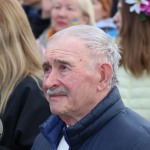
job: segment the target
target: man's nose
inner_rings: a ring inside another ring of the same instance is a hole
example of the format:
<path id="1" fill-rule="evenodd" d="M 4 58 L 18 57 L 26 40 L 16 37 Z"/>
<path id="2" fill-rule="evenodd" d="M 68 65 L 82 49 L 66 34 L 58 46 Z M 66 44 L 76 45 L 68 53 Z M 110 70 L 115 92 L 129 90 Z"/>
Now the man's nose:
<path id="1" fill-rule="evenodd" d="M 47 78 L 45 79 L 44 80 L 43 85 L 44 87 L 49 89 L 53 89 L 57 87 L 58 87 L 59 83 L 58 73 L 55 71 L 51 71 L 51 72 Z"/>

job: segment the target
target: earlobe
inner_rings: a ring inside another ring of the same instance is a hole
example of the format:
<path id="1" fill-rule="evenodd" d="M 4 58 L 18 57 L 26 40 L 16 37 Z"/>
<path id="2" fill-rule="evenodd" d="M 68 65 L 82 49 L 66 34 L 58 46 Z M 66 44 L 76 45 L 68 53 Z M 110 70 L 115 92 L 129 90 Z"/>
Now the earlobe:
<path id="1" fill-rule="evenodd" d="M 99 70 L 99 74 L 100 76 L 98 86 L 98 90 L 101 91 L 103 91 L 106 87 L 107 89 L 107 85 L 108 86 L 112 76 L 113 72 L 113 70 L 111 64 L 107 63 L 103 63 L 98 67 L 100 67 Z"/>

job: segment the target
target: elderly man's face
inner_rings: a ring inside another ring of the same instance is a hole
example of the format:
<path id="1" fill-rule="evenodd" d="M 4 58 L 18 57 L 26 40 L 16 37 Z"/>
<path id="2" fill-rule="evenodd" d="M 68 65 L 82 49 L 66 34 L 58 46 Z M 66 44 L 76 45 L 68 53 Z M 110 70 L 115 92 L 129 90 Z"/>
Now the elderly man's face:
<path id="1" fill-rule="evenodd" d="M 98 99 L 96 96 L 97 89 L 97 85 L 99 81 L 99 72 L 95 65 L 91 65 L 89 62 L 89 58 L 91 57 L 91 53 L 84 44 L 82 40 L 74 37 L 70 37 L 70 38 L 54 41 L 49 45 L 44 58 L 43 68 L 44 70 L 44 78 L 43 83 L 44 93 L 49 103 L 52 113 L 59 115 L 60 117 L 65 116 L 71 117 L 77 120 L 84 116 L 95 106 Z M 49 88 L 54 90 L 53 91 L 47 92 Z"/>

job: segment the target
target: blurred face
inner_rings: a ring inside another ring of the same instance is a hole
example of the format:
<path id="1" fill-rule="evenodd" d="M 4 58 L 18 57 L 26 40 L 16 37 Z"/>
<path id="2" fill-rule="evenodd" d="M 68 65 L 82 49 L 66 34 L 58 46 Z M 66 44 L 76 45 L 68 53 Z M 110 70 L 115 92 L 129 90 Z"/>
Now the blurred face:
<path id="1" fill-rule="evenodd" d="M 50 18 L 50 14 L 52 2 L 52 0 L 41 0 L 41 5 L 42 11 L 46 17 L 46 18 Z"/>
<path id="2" fill-rule="evenodd" d="M 52 0 L 41 0 L 42 10 L 49 11 L 50 13 L 51 7 L 52 3 L 51 5 L 52 1 L 51 3 Z"/>
<path id="3" fill-rule="evenodd" d="M 82 40 L 74 37 L 69 38 L 65 38 L 65 44 L 63 40 L 53 41 L 48 47 L 48 49 L 45 54 L 44 61 L 43 65 L 44 75 L 43 85 L 44 93 L 49 103 L 52 113 L 56 114 L 62 118 L 65 116 L 69 116 L 71 118 L 75 118 L 75 120 L 79 120 L 89 112 L 95 106 L 96 100 L 96 95 L 98 79 L 98 72 L 95 66 L 89 66 L 90 53 L 84 45 Z"/>
<path id="4" fill-rule="evenodd" d="M 78 24 L 87 24 L 87 17 L 83 15 L 83 13 L 80 7 L 77 3 L 76 0 L 52 0 L 52 9 L 51 13 L 52 25 L 55 29 L 57 31 L 59 31 L 73 25 Z"/>
<path id="5" fill-rule="evenodd" d="M 98 1 L 100 0 L 92 0 L 92 1 L 94 8 L 95 15 L 96 21 L 98 21 L 102 19 L 103 19 L 103 14 L 104 12 L 103 7 L 101 3 L 101 2 Z"/>
<path id="6" fill-rule="evenodd" d="M 122 27 L 122 20 L 121 11 L 122 5 L 120 1 L 118 4 L 118 9 L 113 19 L 115 24 L 116 24 L 118 31 L 119 33 Z"/>

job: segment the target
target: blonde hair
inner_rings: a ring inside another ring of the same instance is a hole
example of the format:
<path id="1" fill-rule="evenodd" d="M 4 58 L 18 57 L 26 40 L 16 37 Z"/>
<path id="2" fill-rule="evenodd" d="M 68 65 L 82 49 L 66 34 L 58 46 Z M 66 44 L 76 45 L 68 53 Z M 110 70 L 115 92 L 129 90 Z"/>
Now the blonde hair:
<path id="1" fill-rule="evenodd" d="M 76 1 L 79 5 L 81 9 L 83 12 L 83 14 L 89 17 L 89 20 L 88 25 L 95 25 L 95 18 L 93 5 L 91 0 L 76 0 Z"/>
<path id="2" fill-rule="evenodd" d="M 42 70 L 41 66 L 42 60 L 39 52 L 32 32 L 28 21 L 23 9 L 18 1 L 19 0 L 0 0 L 0 114 L 1 112 L 2 114 L 5 109 L 8 100 L 13 90 L 20 81 L 21 80 L 27 76 L 31 76 L 38 83 L 38 79 L 42 79 Z"/>

